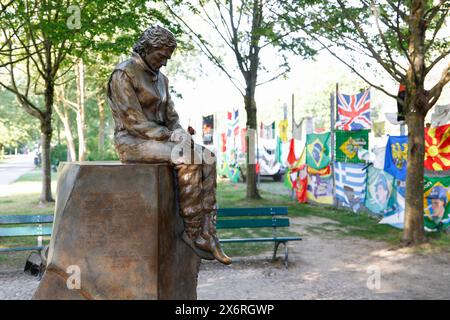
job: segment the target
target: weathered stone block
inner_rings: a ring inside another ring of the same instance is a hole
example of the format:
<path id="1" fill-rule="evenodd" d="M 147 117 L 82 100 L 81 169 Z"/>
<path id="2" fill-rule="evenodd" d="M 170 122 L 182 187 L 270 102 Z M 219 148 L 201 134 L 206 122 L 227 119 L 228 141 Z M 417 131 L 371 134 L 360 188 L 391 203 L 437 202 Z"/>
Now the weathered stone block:
<path id="1" fill-rule="evenodd" d="M 50 246 L 47 269 L 33 299 L 196 299 L 197 278 L 200 260 L 181 239 L 184 226 L 178 211 L 175 190 L 173 169 L 165 164 L 122 164 L 118 162 L 82 162 L 60 164 L 58 182 L 55 221 Z M 80 290 L 76 288 L 76 270 L 80 270 Z"/>

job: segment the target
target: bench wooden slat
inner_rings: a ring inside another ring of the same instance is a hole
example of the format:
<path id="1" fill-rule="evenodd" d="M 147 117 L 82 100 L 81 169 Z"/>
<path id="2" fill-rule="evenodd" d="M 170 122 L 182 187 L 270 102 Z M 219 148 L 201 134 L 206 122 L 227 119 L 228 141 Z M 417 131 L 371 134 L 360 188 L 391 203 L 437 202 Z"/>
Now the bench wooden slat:
<path id="1" fill-rule="evenodd" d="M 26 224 L 31 223 L 29 224 L 36 223 L 52 223 L 54 218 L 54 214 L 43 214 L 41 215 L 0 215 L 0 225 L 5 224 Z"/>
<path id="2" fill-rule="evenodd" d="M 26 227 L 20 227 L 4 228 L 0 228 L 0 237 L 9 237 L 28 236 L 32 236 L 51 235 L 52 231 L 52 227 L 50 226 L 41 226 L 43 227 L 35 226 L 28 226 Z"/>
<path id="3" fill-rule="evenodd" d="M 222 243 L 228 243 L 247 242 L 275 242 L 298 241 L 303 239 L 300 237 L 268 237 L 266 238 L 238 238 L 224 239 L 220 239 L 221 244 Z"/>
<path id="4" fill-rule="evenodd" d="M 251 207 L 253 208 L 218 208 L 218 217 L 227 217 L 248 216 L 260 216 L 283 215 L 287 215 L 288 213 L 287 207 L 263 207 L 257 208 Z"/>
<path id="5" fill-rule="evenodd" d="M 218 220 L 216 225 L 217 229 L 241 228 L 251 228 L 274 227 L 289 227 L 289 219 L 285 218 L 279 218 L 277 219 L 238 219 Z"/>

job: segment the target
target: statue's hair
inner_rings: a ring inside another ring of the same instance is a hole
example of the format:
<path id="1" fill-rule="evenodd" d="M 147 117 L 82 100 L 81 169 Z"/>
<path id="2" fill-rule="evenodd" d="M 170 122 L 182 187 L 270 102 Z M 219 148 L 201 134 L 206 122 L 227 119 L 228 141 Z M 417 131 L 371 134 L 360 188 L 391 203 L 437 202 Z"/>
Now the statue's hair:
<path id="1" fill-rule="evenodd" d="M 175 38 L 171 32 L 166 29 L 159 26 L 151 26 L 145 30 L 137 42 L 133 45 L 133 51 L 141 55 L 145 55 L 155 49 L 163 48 L 167 47 L 175 49 L 177 45 Z"/>

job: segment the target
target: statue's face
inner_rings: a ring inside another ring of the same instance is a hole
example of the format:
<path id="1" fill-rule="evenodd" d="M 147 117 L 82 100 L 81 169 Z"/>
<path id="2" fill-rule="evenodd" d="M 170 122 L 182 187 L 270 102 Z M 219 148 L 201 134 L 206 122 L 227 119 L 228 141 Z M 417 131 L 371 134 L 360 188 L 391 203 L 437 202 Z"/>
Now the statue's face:
<path id="1" fill-rule="evenodd" d="M 158 71 L 162 66 L 166 66 L 167 61 L 170 59 L 173 52 L 173 48 L 165 47 L 161 48 L 155 49 L 145 55 L 144 59 L 151 69 Z"/>

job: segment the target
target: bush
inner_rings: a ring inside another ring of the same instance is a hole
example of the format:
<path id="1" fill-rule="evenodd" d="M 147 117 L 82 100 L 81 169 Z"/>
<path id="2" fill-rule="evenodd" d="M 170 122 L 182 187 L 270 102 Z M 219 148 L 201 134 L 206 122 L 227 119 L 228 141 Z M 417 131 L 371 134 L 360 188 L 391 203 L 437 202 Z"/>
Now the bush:
<path id="1" fill-rule="evenodd" d="M 67 145 L 63 144 L 59 144 L 51 148 L 51 162 L 52 166 L 56 166 L 57 167 L 61 161 L 67 161 Z"/>
<path id="2" fill-rule="evenodd" d="M 115 161 L 119 160 L 116 150 L 114 148 L 108 147 L 110 148 L 105 148 L 105 150 L 101 153 L 96 150 L 94 151 L 90 151 L 88 155 L 87 156 L 87 160 L 90 161 Z"/>

